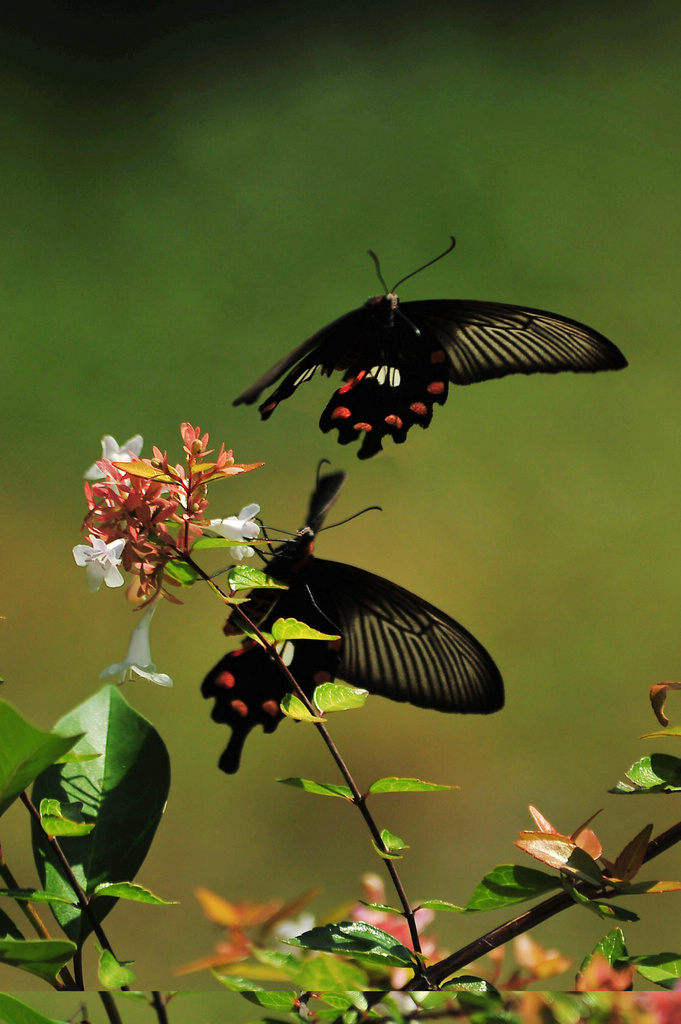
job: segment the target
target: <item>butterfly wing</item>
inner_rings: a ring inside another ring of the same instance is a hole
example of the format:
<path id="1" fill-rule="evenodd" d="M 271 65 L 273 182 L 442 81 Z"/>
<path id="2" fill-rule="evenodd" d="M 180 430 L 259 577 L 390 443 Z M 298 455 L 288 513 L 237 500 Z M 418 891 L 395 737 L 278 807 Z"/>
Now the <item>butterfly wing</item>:
<path id="1" fill-rule="evenodd" d="M 606 337 L 584 324 L 543 310 L 491 302 L 459 300 L 432 300 L 403 303 L 400 308 L 424 336 L 428 336 L 446 353 L 450 380 L 456 384 L 465 385 L 517 373 L 597 372 L 603 370 L 624 368 L 628 363 L 620 350 Z"/>
<path id="2" fill-rule="evenodd" d="M 326 474 L 319 479 L 311 498 L 305 526 L 316 535 L 321 528 L 331 508 L 338 498 L 347 477 L 347 473 L 342 471 Z"/>
<path id="3" fill-rule="evenodd" d="M 238 770 L 243 746 L 248 735 L 255 726 L 261 725 L 266 733 L 274 732 L 283 717 L 280 708 L 281 700 L 291 688 L 279 667 L 258 644 L 249 640 L 240 648 L 225 655 L 204 679 L 201 689 L 203 697 L 215 701 L 210 717 L 216 722 L 228 725 L 233 730 L 229 742 L 219 761 L 219 767 L 231 775 Z M 281 653 L 304 692 L 310 696 L 317 684 L 335 677 L 340 657 L 340 641 L 299 640 L 285 644 Z M 278 618 L 295 618 L 323 632 L 332 633 L 329 621 L 312 600 L 308 588 L 295 576 L 289 590 L 282 593 L 259 628 L 267 632 Z"/>
<path id="4" fill-rule="evenodd" d="M 329 375 L 342 360 L 345 353 L 367 329 L 368 319 L 365 309 L 361 307 L 346 314 L 335 320 L 307 339 L 276 363 L 249 388 L 233 401 L 233 405 L 250 404 L 257 400 L 261 393 L 293 367 L 291 372 L 260 408 L 263 419 L 267 419 L 282 400 L 291 396 L 300 384 L 312 378 L 318 369 Z"/>
<path id="5" fill-rule="evenodd" d="M 423 599 L 387 580 L 353 566 L 313 558 L 299 581 L 309 588 L 318 609 L 327 617 L 326 632 L 334 622 L 342 636 L 341 653 L 338 675 L 346 681 L 397 701 L 406 701 L 418 706 L 447 712 L 485 714 L 500 710 L 504 702 L 503 683 L 497 666 L 482 645 L 459 623 Z"/>

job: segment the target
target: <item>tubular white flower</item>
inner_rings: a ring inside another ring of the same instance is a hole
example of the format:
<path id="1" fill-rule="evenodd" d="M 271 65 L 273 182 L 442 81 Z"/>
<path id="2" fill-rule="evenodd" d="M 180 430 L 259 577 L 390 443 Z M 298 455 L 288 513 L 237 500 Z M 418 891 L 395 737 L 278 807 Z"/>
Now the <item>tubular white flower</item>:
<path id="1" fill-rule="evenodd" d="M 138 434 L 127 440 L 123 445 L 119 446 L 116 440 L 110 435 L 105 435 L 102 439 L 102 458 L 112 462 L 129 462 L 139 458 L 143 443 L 143 437 Z M 106 474 L 94 463 L 84 474 L 85 479 L 92 481 L 106 479 Z"/>
<path id="2" fill-rule="evenodd" d="M 77 545 L 73 549 L 73 555 L 77 565 L 86 567 L 86 579 L 89 590 L 94 593 L 98 591 L 103 583 L 112 588 L 123 586 L 125 580 L 117 567 L 121 561 L 121 554 L 126 542 L 123 538 L 106 543 L 102 538 L 89 534 L 90 544 Z"/>
<path id="3" fill-rule="evenodd" d="M 260 505 L 252 504 L 243 508 L 237 516 L 210 520 L 210 531 L 226 539 L 234 541 L 241 541 L 252 540 L 258 537 L 261 528 L 253 519 L 260 511 Z M 239 560 L 253 556 L 255 550 L 251 547 L 246 545 L 231 547 L 231 554 L 235 560 Z"/>
<path id="4" fill-rule="evenodd" d="M 142 616 L 132 633 L 127 653 L 123 662 L 110 665 L 100 673 L 100 679 L 106 679 L 118 675 L 120 684 L 124 681 L 128 673 L 132 672 L 159 685 L 169 687 L 173 685 L 173 679 L 166 674 L 157 672 L 155 664 L 151 660 L 149 631 L 151 620 L 156 609 L 156 604 L 152 604 Z"/>

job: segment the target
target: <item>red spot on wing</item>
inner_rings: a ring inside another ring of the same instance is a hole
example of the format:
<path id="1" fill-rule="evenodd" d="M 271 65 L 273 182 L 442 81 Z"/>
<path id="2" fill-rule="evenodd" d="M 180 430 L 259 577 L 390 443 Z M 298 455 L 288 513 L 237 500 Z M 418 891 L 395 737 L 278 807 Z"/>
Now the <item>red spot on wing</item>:
<path id="1" fill-rule="evenodd" d="M 262 707 L 263 711 L 269 715 L 275 717 L 279 715 L 279 707 L 278 703 L 274 700 L 267 700 L 262 703 Z"/>
<path id="2" fill-rule="evenodd" d="M 419 416 L 423 416 L 427 415 L 428 410 L 425 404 L 421 402 L 415 402 L 410 405 L 410 409 L 414 414 Z"/>
<path id="3" fill-rule="evenodd" d="M 316 685 L 331 681 L 331 676 L 329 672 L 323 671 L 319 671 L 313 675 L 313 680 Z"/>
<path id="4" fill-rule="evenodd" d="M 273 401 L 264 406 L 261 410 L 262 416 L 269 416 L 273 412 L 276 407 L 278 403 L 275 401 Z"/>
<path id="5" fill-rule="evenodd" d="M 430 355 L 430 360 L 431 364 L 436 364 L 445 362 L 446 357 L 444 351 L 440 349 L 432 351 Z"/>
<path id="6" fill-rule="evenodd" d="M 370 432 L 372 429 L 372 425 L 368 423 L 364 422 L 358 422 L 354 424 L 353 429 L 356 431 L 365 431 Z"/>
<path id="7" fill-rule="evenodd" d="M 445 390 L 445 383 L 441 381 L 434 381 L 429 384 L 427 388 L 428 392 L 434 395 L 438 395 L 442 394 Z"/>
<path id="8" fill-rule="evenodd" d="M 234 686 L 236 681 L 234 675 L 228 671 L 224 671 L 219 674 L 215 680 L 216 685 L 222 686 L 226 688 L 230 688 Z"/>
<path id="9" fill-rule="evenodd" d="M 346 407 L 342 406 L 338 406 L 331 414 L 331 419 L 347 419 L 352 415 L 350 410 Z"/>
<path id="10" fill-rule="evenodd" d="M 327 644 L 328 649 L 335 651 L 340 651 L 342 643 L 341 638 L 335 640 L 329 641 Z"/>
<path id="11" fill-rule="evenodd" d="M 230 702 L 231 706 L 238 715 L 242 717 L 246 717 L 249 714 L 248 707 L 244 701 L 235 699 Z"/>
<path id="12" fill-rule="evenodd" d="M 403 422 L 401 418 L 396 415 L 392 414 L 385 417 L 385 423 L 399 430 L 403 428 Z"/>

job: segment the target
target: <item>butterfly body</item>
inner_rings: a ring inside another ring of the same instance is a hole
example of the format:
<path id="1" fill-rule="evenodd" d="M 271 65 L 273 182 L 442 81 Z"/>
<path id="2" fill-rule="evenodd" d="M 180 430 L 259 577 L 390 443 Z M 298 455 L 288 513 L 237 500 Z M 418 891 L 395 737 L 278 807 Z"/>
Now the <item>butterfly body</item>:
<path id="1" fill-rule="evenodd" d="M 424 600 L 385 579 L 355 567 L 318 558 L 312 554 L 314 538 L 346 479 L 342 472 L 322 477 L 311 501 L 307 523 L 294 540 L 284 542 L 267 566 L 268 574 L 290 586 L 286 591 L 260 591 L 247 607 L 247 613 L 266 632 L 278 618 L 295 618 L 326 634 L 340 634 L 340 640 L 323 641 L 301 640 L 283 645 L 281 656 L 308 697 L 319 683 L 339 677 L 374 693 L 422 707 L 450 712 L 488 714 L 503 707 L 503 684 L 497 667 L 479 642 L 453 619 Z M 260 724 L 266 733 L 274 731 L 282 717 L 279 705 L 290 686 L 276 663 L 256 642 L 248 640 L 243 647 L 224 656 L 202 683 L 203 697 L 215 699 L 212 718 L 231 727 L 232 736 L 219 765 L 228 774 L 237 770 L 244 741 L 253 726 Z M 230 619 L 226 630 L 234 632 Z M 232 616 L 238 622 L 238 608 Z"/>
<path id="2" fill-rule="evenodd" d="M 343 372 L 343 383 L 322 412 L 319 425 L 324 433 L 337 428 L 339 442 L 344 445 L 363 437 L 358 456 L 368 459 L 381 450 L 383 437 L 403 444 L 412 425 L 429 426 L 435 405 L 446 402 L 449 384 L 465 385 L 518 373 L 596 372 L 626 367 L 627 361 L 617 347 L 602 334 L 575 320 L 540 309 L 476 300 L 436 300 L 401 302 L 395 292 L 386 293 L 369 299 L 365 304 L 332 322 L 289 353 L 235 400 L 234 404 L 252 404 L 268 386 L 285 377 L 271 395 L 258 407 L 263 419 L 268 419 L 282 401 L 292 396 L 298 387 L 319 372 L 328 377 L 335 371 Z"/>

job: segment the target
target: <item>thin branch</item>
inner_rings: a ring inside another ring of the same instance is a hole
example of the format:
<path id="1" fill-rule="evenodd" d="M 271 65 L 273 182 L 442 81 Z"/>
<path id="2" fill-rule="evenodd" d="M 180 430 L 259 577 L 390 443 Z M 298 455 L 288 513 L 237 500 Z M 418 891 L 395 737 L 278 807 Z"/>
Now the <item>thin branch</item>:
<path id="1" fill-rule="evenodd" d="M 152 1000 L 151 1003 L 156 1012 L 159 1024 L 168 1024 L 168 1018 L 166 1008 L 166 1002 L 160 992 L 161 991 L 151 991 Z"/>
<path id="2" fill-rule="evenodd" d="M 99 995 L 108 1017 L 109 1024 L 123 1024 L 120 1014 L 111 993 L 107 991 L 99 991 Z"/>
<path id="3" fill-rule="evenodd" d="M 423 971 L 426 979 L 437 986 L 458 970 L 495 948 L 504 944 L 516 936 L 525 932 L 553 916 L 575 905 L 568 893 L 563 892 L 550 897 L 523 914 L 493 929 L 456 952 Z M 681 822 L 678 822 L 649 842 L 643 860 L 645 864 L 681 840 Z M 418 978 L 406 985 L 405 990 L 416 990 Z M 605 894 L 609 897 L 618 895 L 617 891 L 608 888 Z"/>
<path id="4" fill-rule="evenodd" d="M 21 911 L 26 917 L 33 928 L 41 939 L 50 940 L 51 936 L 36 910 L 30 902 L 16 899 L 15 901 Z M 22 888 L 5 860 L 1 843 L 0 845 L 0 875 L 6 883 L 9 888 Z M 76 989 L 76 983 L 67 968 L 63 967 L 59 972 L 63 989 L 72 990 Z M 53 987 L 60 988 L 59 982 Z"/>
<path id="5" fill-rule="evenodd" d="M 109 941 L 99 922 L 94 914 L 90 905 L 90 901 L 75 875 L 56 838 L 46 833 L 42 826 L 39 812 L 25 790 L 20 798 L 37 824 L 40 835 L 61 866 L 70 885 L 73 890 L 80 908 L 86 916 L 96 936 L 103 948 L 107 950 L 117 959 Z M 122 986 L 125 991 L 129 986 Z"/>
<path id="6" fill-rule="evenodd" d="M 352 801 L 358 808 L 370 832 L 378 850 L 388 853 L 377 825 L 366 805 L 366 796 L 361 793 L 344 760 L 323 723 L 319 722 L 314 724 L 346 782 L 352 794 Z M 269 655 L 275 662 L 296 695 L 313 715 L 318 716 L 319 712 L 311 702 L 279 655 L 274 645 L 270 644 L 244 611 L 243 606 L 239 606 L 238 613 L 247 627 L 258 639 Z M 413 948 L 416 953 L 421 953 L 421 945 L 415 918 L 415 913 L 411 906 L 393 860 L 382 857 L 403 908 L 403 913 L 408 925 Z M 223 599 L 227 600 L 227 596 L 188 554 L 177 549 L 180 555 Z M 416 976 L 420 978 L 420 971 Z"/>

